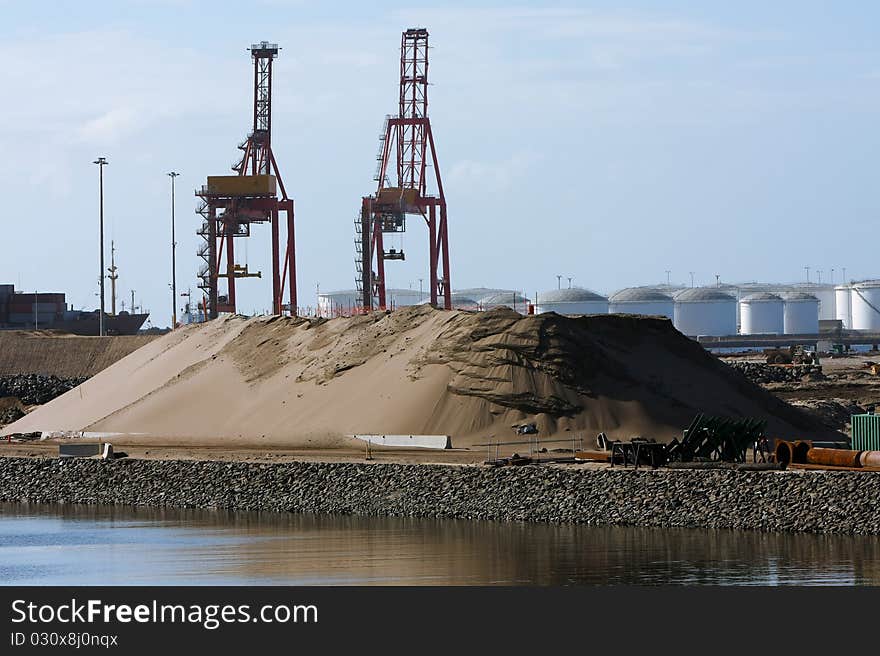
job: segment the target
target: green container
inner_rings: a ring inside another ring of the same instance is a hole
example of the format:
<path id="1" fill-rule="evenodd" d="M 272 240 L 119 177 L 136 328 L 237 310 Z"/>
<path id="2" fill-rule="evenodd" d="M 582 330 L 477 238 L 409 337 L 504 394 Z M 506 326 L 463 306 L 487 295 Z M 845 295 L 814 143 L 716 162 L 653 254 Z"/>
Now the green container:
<path id="1" fill-rule="evenodd" d="M 880 415 L 872 414 L 860 414 L 851 416 L 852 436 L 852 449 L 857 450 L 880 450 Z"/>

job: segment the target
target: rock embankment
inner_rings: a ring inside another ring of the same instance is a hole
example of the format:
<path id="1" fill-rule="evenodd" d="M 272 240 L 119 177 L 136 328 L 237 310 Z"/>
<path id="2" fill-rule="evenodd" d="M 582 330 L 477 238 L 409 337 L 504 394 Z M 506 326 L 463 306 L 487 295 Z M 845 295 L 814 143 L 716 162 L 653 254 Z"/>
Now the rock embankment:
<path id="1" fill-rule="evenodd" d="M 727 361 L 728 365 L 744 374 L 746 378 L 758 384 L 777 383 L 798 383 L 808 376 L 814 379 L 820 379 L 824 377 L 821 365 L 773 365 L 759 362 L 743 361 Z"/>
<path id="2" fill-rule="evenodd" d="M 19 374 L 15 375 L 0 376 L 0 397 L 16 397 L 25 405 L 40 405 L 46 403 L 83 383 L 87 378 L 83 377 L 65 378 L 52 375 L 26 374 Z"/>
<path id="3" fill-rule="evenodd" d="M 553 467 L 490 468 L 467 466 L 337 463 L 293 463 L 267 464 L 202 461 L 160 461 L 123 459 L 115 461 L 0 458 L 0 501 L 230 509 L 245 511 L 299 512 L 572 523 L 864 534 L 880 534 L 880 513 L 876 513 L 876 500 L 880 495 L 880 473 L 812 471 L 760 472 L 725 470 L 600 470 Z"/>

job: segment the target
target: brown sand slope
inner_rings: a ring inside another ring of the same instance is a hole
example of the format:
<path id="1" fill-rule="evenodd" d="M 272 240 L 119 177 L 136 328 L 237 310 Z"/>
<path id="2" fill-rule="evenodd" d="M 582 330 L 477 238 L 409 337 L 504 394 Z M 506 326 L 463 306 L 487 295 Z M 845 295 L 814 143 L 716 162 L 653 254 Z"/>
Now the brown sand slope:
<path id="1" fill-rule="evenodd" d="M 511 424 L 536 421 L 543 437 L 571 435 L 575 430 L 590 439 L 600 431 L 624 439 L 639 434 L 665 440 L 678 436 L 696 413 L 767 417 L 770 435 L 785 437 L 831 436 L 800 412 L 750 382 L 673 329 L 669 320 L 618 315 L 570 318 L 552 314 L 524 317 L 505 309 L 481 313 L 439 311 L 423 306 L 389 313 L 325 321 L 268 317 L 248 319 L 233 317 L 184 328 L 153 341 L 78 387 L 6 428 L 1 434 L 42 430 L 93 430 L 143 434 L 156 442 L 328 448 L 351 444 L 344 436 L 353 433 L 450 434 L 455 446 L 471 445 L 489 438 L 512 438 Z"/>
<path id="2" fill-rule="evenodd" d="M 155 339 L 155 335 L 110 336 L 102 337 L 78 336 L 45 332 L 9 331 L 0 331 L 0 375 L 31 374 L 54 375 L 63 378 L 78 378 L 91 376 L 108 367 L 117 361 Z"/>

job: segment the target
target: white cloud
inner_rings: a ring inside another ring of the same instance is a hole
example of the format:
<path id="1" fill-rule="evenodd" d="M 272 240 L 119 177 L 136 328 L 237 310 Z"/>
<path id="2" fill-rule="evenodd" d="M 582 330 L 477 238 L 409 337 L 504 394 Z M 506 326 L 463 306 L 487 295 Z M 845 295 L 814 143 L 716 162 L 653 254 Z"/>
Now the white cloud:
<path id="1" fill-rule="evenodd" d="M 82 124 L 76 131 L 78 141 L 100 144 L 109 144 L 117 142 L 124 136 L 136 130 L 139 122 L 143 119 L 134 108 L 122 106 L 114 108 Z"/>
<path id="2" fill-rule="evenodd" d="M 469 191 L 488 191 L 497 192 L 509 190 L 519 183 L 524 181 L 528 176 L 542 162 L 543 157 L 535 153 L 521 152 L 513 154 L 506 158 L 494 161 L 473 159 L 461 159 L 453 163 L 450 168 L 445 182 L 448 187 L 454 186 L 458 193 L 465 193 Z"/>

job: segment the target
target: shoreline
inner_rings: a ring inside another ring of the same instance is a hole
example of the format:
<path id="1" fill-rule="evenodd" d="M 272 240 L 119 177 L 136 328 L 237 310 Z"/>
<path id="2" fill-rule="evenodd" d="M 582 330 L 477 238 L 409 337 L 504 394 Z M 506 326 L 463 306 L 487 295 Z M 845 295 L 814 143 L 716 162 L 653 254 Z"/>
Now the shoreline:
<path id="1" fill-rule="evenodd" d="M 880 493 L 880 474 L 867 472 L 604 469 L 575 466 L 533 466 L 493 468 L 470 465 L 335 462 L 258 463 L 202 460 L 144 460 L 125 458 L 114 461 L 5 457 L 0 458 L 0 501 L 10 502 L 192 508 L 355 515 L 682 528 L 694 528 L 874 535 L 880 534 L 880 515 L 875 508 Z"/>

